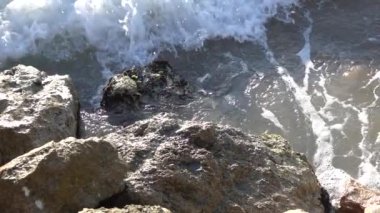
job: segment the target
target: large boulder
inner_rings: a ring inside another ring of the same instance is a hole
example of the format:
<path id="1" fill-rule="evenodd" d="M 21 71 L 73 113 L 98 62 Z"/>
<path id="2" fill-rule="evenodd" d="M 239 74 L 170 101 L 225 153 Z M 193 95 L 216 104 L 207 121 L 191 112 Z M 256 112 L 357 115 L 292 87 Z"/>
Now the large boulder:
<path id="1" fill-rule="evenodd" d="M 148 108 L 159 109 L 165 107 L 165 105 L 182 104 L 191 97 L 191 89 L 188 83 L 173 72 L 173 70 L 167 61 L 156 61 L 144 67 L 135 67 L 114 76 L 109 80 L 103 91 L 103 95 L 101 105 L 105 110 L 118 112 L 123 111 L 131 111 L 143 108 Z"/>
<path id="2" fill-rule="evenodd" d="M 0 72 L 0 165 L 5 163 L 18 156 L 25 153 L 30 150 L 53 140 L 58 141 L 71 136 L 76 136 L 79 105 L 78 99 L 72 83 L 68 76 L 48 76 L 44 73 L 32 67 L 20 65 L 8 70 Z"/>
<path id="3" fill-rule="evenodd" d="M 23 212 L 37 213 L 64 212 L 76 212 L 86 207 L 93 208 L 97 206 L 99 202 L 121 191 L 125 186 L 123 182 L 124 175 L 127 170 L 126 165 L 121 161 L 115 148 L 109 143 L 98 139 L 92 138 L 85 140 L 81 140 L 73 138 L 69 138 L 59 142 L 50 142 L 25 154 L 14 159 L 0 168 L 0 211 L 4 213 Z"/>
<path id="4" fill-rule="evenodd" d="M 340 209 L 337 211 L 340 213 L 353 213 L 370 212 L 370 208 L 374 209 L 374 205 L 380 205 L 380 191 L 373 189 L 371 189 L 363 185 L 352 179 L 346 183 L 345 190 L 342 197 L 340 201 Z"/>
<path id="5" fill-rule="evenodd" d="M 79 212 L 80 213 L 171 213 L 171 211 L 165 208 L 158 206 L 151 206 L 133 205 L 128 205 L 122 208 L 113 208 L 107 209 L 109 208 L 90 209 L 86 208 Z"/>
<path id="6" fill-rule="evenodd" d="M 125 191 L 107 201 L 107 206 L 122 206 L 126 204 L 159 205 L 176 212 L 281 212 L 292 209 L 301 209 L 311 212 L 323 212 L 323 207 L 321 203 L 321 187 L 311 167 L 304 156 L 291 150 L 287 142 L 280 137 L 271 135 L 259 136 L 246 135 L 238 130 L 223 126 L 214 125 L 210 123 L 186 122 L 178 120 L 167 114 L 159 114 L 150 119 L 138 122 L 121 131 L 107 135 L 104 139 L 114 144 L 121 156 L 128 166 Z"/>

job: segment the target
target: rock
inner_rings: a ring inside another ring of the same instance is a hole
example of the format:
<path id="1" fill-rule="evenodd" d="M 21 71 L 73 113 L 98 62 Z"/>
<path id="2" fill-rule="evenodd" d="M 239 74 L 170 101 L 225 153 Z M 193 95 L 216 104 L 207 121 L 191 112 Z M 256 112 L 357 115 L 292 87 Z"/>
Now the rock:
<path id="1" fill-rule="evenodd" d="M 337 211 L 340 213 L 358 213 L 366 211 L 370 211 L 370 210 L 366 208 L 371 206 L 376 205 L 380 205 L 380 191 L 375 191 L 377 190 L 370 189 L 362 185 L 356 181 L 352 179 L 347 182 L 345 189 L 345 191 L 340 201 L 340 209 Z"/>
<path id="2" fill-rule="evenodd" d="M 301 209 L 311 212 L 324 212 L 321 203 L 321 188 L 311 166 L 307 162 L 304 156 L 293 151 L 285 140 L 278 136 L 268 135 L 262 137 L 247 135 L 235 129 L 208 123 L 187 122 L 176 119 L 172 115 L 161 113 L 148 120 L 140 121 L 118 132 L 107 135 L 104 140 L 113 143 L 130 169 L 126 173 L 126 188 L 124 192 L 107 201 L 108 206 L 123 206 L 130 203 L 145 205 L 159 205 L 177 212 L 281 212 L 292 209 Z"/>
<path id="3" fill-rule="evenodd" d="M 48 76 L 44 73 L 32 67 L 20 65 L 0 73 L 0 166 L 14 158 L 46 143 L 53 140 L 58 141 L 71 136 L 76 136 L 77 132 L 77 123 L 79 107 L 78 99 L 72 83 L 68 76 Z"/>
<path id="4" fill-rule="evenodd" d="M 125 164 L 121 161 L 116 150 L 112 145 L 105 141 L 93 138 L 82 140 L 73 138 L 69 138 L 59 142 L 50 142 L 25 154 L 14 159 L 0 168 L 0 206 L 1 212 L 29 212 L 33 213 L 54 212 L 76 212 L 86 207 L 91 208 L 96 207 L 100 201 L 105 199 L 121 191 L 125 186 L 123 183 L 124 173 L 127 169 Z"/>
<path id="5" fill-rule="evenodd" d="M 121 209 L 119 208 L 113 208 L 109 209 L 105 208 L 93 209 L 84 209 L 78 213 L 171 213 L 171 211 L 165 208 L 158 206 L 150 206 L 132 205 L 128 205 Z"/>
<path id="6" fill-rule="evenodd" d="M 179 104 L 184 102 L 191 97 L 191 90 L 187 82 L 174 73 L 172 68 L 167 61 L 156 61 L 146 67 L 138 68 L 133 68 L 115 76 L 110 79 L 103 91 L 103 97 L 101 102 L 101 106 L 108 111 L 123 111 L 127 110 L 129 111 L 138 109 L 145 106 L 154 107 L 161 105 L 171 105 L 177 103 Z"/>

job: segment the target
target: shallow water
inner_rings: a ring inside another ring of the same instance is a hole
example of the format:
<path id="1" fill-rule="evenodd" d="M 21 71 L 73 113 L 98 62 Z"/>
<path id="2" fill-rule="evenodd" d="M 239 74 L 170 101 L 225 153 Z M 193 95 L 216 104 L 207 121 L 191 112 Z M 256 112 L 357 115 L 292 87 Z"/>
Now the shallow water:
<path id="1" fill-rule="evenodd" d="M 333 3 L 329 2 L 317 7 L 301 11 L 302 17 L 296 17 L 296 24 L 285 24 L 275 20 L 268 24 L 268 46 L 264 47 L 248 42 L 242 43 L 226 40 L 208 42 L 205 47 L 197 51 L 179 53 L 177 57 L 172 59 L 174 66 L 180 70 L 185 70 L 184 75 L 195 82 L 210 93 L 214 93 L 215 97 L 205 99 L 191 106 L 194 113 L 194 119 L 210 120 L 238 127 L 253 133 L 273 132 L 282 135 L 290 141 L 295 149 L 305 154 L 315 165 L 317 174 L 324 186 L 332 191 L 339 191 L 344 180 L 351 176 L 370 186 L 379 187 L 380 137 L 379 105 L 380 85 L 379 63 L 380 31 L 379 25 L 380 17 L 377 12 L 380 6 L 380 1 L 357 2 L 349 1 L 337 1 Z M 227 87 L 222 94 L 215 94 L 219 86 Z"/>
<path id="2" fill-rule="evenodd" d="M 72 77 L 79 91 L 84 109 L 96 108 L 99 89 L 111 72 L 133 64 L 143 64 L 155 57 L 168 60 L 181 75 L 205 94 L 179 111 L 184 117 L 231 125 L 252 133 L 260 134 L 267 131 L 282 135 L 289 140 L 295 150 L 306 154 L 315 167 L 319 180 L 333 195 L 340 190 L 342 181 L 351 176 L 370 186 L 380 188 L 380 70 L 380 0 L 338 0 L 304 4 L 299 8 L 290 6 L 296 1 L 236 1 L 236 3 L 215 1 L 181 1 L 171 5 L 154 1 L 138 4 L 134 1 L 83 1 L 66 4 L 60 1 L 40 1 L 47 4 L 40 11 L 65 11 L 56 19 L 63 29 L 67 29 L 62 42 L 56 41 L 63 32 L 59 27 L 46 31 L 53 36 L 34 35 L 41 43 L 30 42 L 29 35 L 14 25 L 13 29 L 26 39 L 24 47 L 15 56 L 9 48 L 2 48 L 3 68 L 13 64 L 22 63 L 33 65 L 50 73 L 65 73 Z M 30 14 L 44 24 L 46 17 L 31 9 Z M 4 10 L 0 20 L 13 17 Z M 2 22 L 0 33 L 4 33 L 7 26 Z M 72 20 L 80 20 L 79 25 L 70 25 Z M 83 112 L 88 117 L 98 120 L 96 116 Z M 52 51 L 45 51 L 49 45 L 53 41 Z M 27 20 L 17 20 L 23 24 L 31 24 Z M 102 123 L 90 123 L 94 129 Z M 131 11 L 143 15 L 129 15 Z M 10 41 L 7 46 L 18 46 Z M 173 13 L 180 8 L 183 13 Z M 105 29 L 115 34 L 105 34 Z M 62 51 L 53 50 L 62 47 Z M 248 9 L 256 8 L 253 12 Z"/>

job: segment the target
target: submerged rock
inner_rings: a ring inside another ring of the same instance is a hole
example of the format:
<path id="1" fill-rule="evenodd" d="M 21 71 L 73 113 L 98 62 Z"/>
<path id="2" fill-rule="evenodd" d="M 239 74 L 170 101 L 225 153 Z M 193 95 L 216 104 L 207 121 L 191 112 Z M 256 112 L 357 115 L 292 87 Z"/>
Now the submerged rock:
<path id="1" fill-rule="evenodd" d="M 78 213 L 170 213 L 172 212 L 167 209 L 159 206 L 151 206 L 133 205 L 128 205 L 122 208 L 113 208 L 109 209 L 105 208 L 93 209 L 84 209 Z"/>
<path id="2" fill-rule="evenodd" d="M 132 111 L 144 107 L 156 107 L 168 105 L 185 103 L 186 100 L 191 97 L 191 90 L 187 82 L 174 73 L 172 68 L 167 61 L 156 61 L 145 67 L 139 68 L 133 68 L 115 76 L 110 79 L 103 91 L 103 97 L 100 105 L 105 109 L 111 111 L 123 111 L 127 110 Z"/>
<path id="3" fill-rule="evenodd" d="M 340 209 L 337 211 L 340 213 L 350 213 L 371 212 L 375 211 L 369 209 L 375 209 L 374 205 L 380 205 L 380 191 L 373 190 L 366 187 L 352 179 L 347 182 L 344 194 L 340 201 Z"/>
<path id="4" fill-rule="evenodd" d="M 160 114 L 150 119 L 138 122 L 121 131 L 107 135 L 104 139 L 113 143 L 128 166 L 125 191 L 105 202 L 109 206 L 123 206 L 130 203 L 146 205 L 159 205 L 176 212 L 281 212 L 292 209 L 301 209 L 311 212 L 324 212 L 320 201 L 321 197 L 321 187 L 311 167 L 304 156 L 293 151 L 285 140 L 277 136 L 267 135 L 262 137 L 247 135 L 235 129 L 209 123 L 187 122 L 175 119 L 171 115 Z"/>
<path id="5" fill-rule="evenodd" d="M 18 156 L 25 153 L 30 150 L 53 140 L 58 141 L 71 136 L 76 136 L 79 105 L 78 99 L 72 83 L 68 76 L 48 76 L 44 73 L 32 67 L 20 65 L 0 73 L 0 165 L 5 163 Z"/>
<path id="6" fill-rule="evenodd" d="M 13 212 L 43 212 L 76 212 L 86 207 L 91 208 L 96 207 L 100 201 L 112 195 L 121 191 L 124 187 L 123 180 L 125 171 L 127 171 L 126 166 L 119 158 L 118 153 L 112 145 L 104 141 L 92 138 L 93 139 L 81 140 L 72 138 L 68 138 L 60 142 L 50 142 L 23 155 L 0 167 L 0 208 L 2 213 Z"/>

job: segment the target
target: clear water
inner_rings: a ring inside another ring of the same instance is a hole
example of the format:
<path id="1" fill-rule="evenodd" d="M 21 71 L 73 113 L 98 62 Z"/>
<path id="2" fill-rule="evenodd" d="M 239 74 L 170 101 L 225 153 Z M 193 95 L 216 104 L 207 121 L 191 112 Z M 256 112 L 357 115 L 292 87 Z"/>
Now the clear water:
<path id="1" fill-rule="evenodd" d="M 241 128 L 248 132 L 260 134 L 267 131 L 282 135 L 290 141 L 294 149 L 306 154 L 315 167 L 318 178 L 333 196 L 339 194 L 345 179 L 352 177 L 369 186 L 380 188 L 380 102 L 380 4 L 380 0 L 347 0 L 321 1 L 317 3 L 304 3 L 291 0 L 248 0 L 228 1 L 206 0 L 201 1 L 191 0 L 174 1 L 94 0 L 61 1 L 57 0 L 37 0 L 28 3 L 20 0 L 0 1 L 0 61 L 5 68 L 18 63 L 31 64 L 50 73 L 69 74 L 76 83 L 85 110 L 96 106 L 99 89 L 111 73 L 134 64 L 144 64 L 156 58 L 168 60 L 183 77 L 209 94 L 188 105 L 182 112 L 193 119 L 211 121 Z M 103 124 L 89 123 L 94 126 Z"/>

